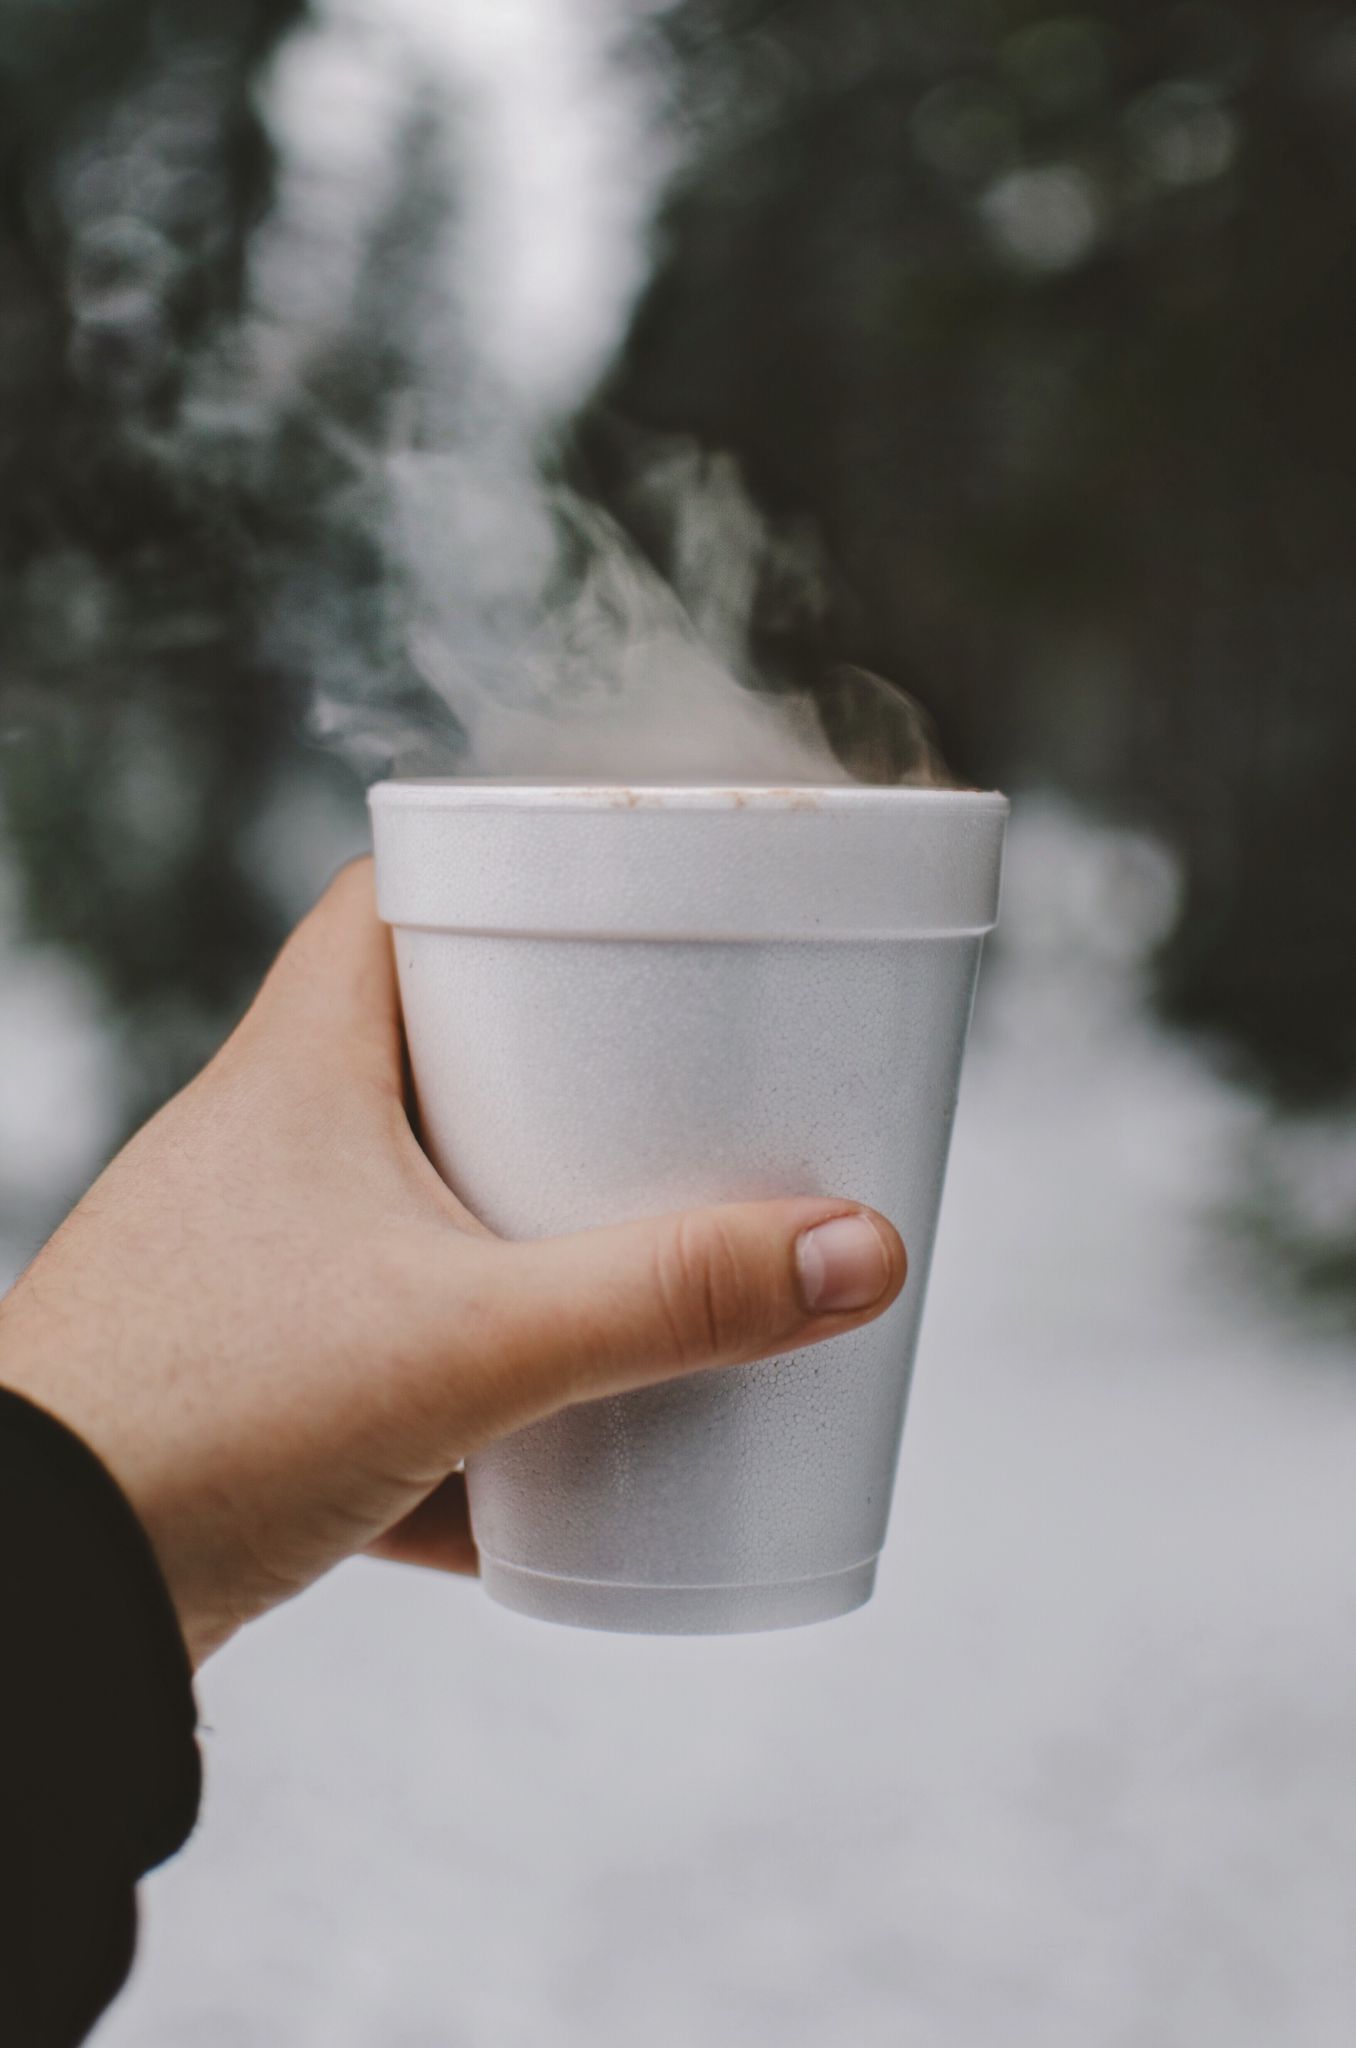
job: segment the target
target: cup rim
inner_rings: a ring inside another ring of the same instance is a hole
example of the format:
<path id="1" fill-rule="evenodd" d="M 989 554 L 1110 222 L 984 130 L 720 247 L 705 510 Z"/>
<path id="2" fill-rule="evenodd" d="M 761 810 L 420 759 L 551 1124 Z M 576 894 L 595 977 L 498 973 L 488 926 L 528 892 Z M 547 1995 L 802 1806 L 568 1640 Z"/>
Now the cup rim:
<path id="1" fill-rule="evenodd" d="M 561 782 L 549 778 L 430 777 L 385 779 L 370 787 L 366 797 L 371 807 L 459 810 L 555 809 L 604 812 L 621 810 L 831 812 L 941 808 L 1006 815 L 1010 807 L 1006 794 L 993 790 L 850 784 L 837 785 L 731 782 L 683 785 L 658 782 L 597 783 Z"/>

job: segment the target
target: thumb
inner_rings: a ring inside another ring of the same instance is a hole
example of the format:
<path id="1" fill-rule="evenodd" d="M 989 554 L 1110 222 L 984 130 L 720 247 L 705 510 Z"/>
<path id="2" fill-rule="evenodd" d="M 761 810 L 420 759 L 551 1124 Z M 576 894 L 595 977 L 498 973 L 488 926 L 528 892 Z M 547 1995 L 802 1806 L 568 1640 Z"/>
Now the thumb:
<path id="1" fill-rule="evenodd" d="M 495 1321 L 500 1355 L 512 1385 L 502 1389 L 519 1422 L 574 1402 L 623 1391 L 701 1368 L 742 1363 L 814 1343 L 874 1319 L 896 1299 L 905 1281 L 908 1259 L 896 1230 L 879 1214 L 841 1201 L 803 1198 L 707 1208 L 541 1242 L 500 1247 L 506 1269 Z"/>

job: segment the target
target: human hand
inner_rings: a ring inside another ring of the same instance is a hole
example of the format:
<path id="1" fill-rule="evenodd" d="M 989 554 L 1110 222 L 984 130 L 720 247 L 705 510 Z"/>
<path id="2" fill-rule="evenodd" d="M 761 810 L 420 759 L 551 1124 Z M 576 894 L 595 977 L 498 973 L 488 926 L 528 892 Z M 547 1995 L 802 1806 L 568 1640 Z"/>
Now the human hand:
<path id="1" fill-rule="evenodd" d="M 244 1020 L 217 1056 L 117 1157 L 0 1306 L 0 1380 L 47 1409 L 85 1438 L 120 1484 L 151 1536 L 195 1664 L 251 1619 L 357 1551 L 457 1570 L 476 1568 L 459 1460 L 482 1444 L 561 1407 L 695 1370 L 740 1364 L 830 1337 L 882 1313 L 905 1283 L 905 1250 L 888 1222 L 843 1200 L 809 1198 L 729 1205 L 524 1245 L 496 1239 L 456 1200 L 419 1148 L 404 1108 L 402 1042 L 389 936 L 376 917 L 369 861 L 345 870 L 287 944 Z"/>

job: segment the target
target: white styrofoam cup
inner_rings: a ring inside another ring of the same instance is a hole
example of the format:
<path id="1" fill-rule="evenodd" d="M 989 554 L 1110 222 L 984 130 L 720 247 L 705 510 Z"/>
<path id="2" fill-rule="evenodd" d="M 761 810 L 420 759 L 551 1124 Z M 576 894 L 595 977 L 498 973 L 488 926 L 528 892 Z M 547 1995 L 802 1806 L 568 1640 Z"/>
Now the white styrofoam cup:
<path id="1" fill-rule="evenodd" d="M 441 1173 L 487 1226 L 526 1239 L 710 1202 L 802 1193 L 851 1196 L 889 1215 L 908 1244 L 911 1274 L 901 1299 L 875 1324 L 782 1359 L 690 1377 L 567 1410 L 479 1452 L 467 1462 L 473 1521 L 486 1589 L 501 1603 L 542 1618 L 591 1627 L 664 1633 L 734 1632 L 797 1625 L 845 1612 L 869 1598 L 886 1526 L 982 939 L 995 922 L 1007 800 L 995 793 L 868 788 L 615 788 L 442 780 L 380 783 L 371 793 L 380 912 L 391 927 L 424 1141 Z"/>

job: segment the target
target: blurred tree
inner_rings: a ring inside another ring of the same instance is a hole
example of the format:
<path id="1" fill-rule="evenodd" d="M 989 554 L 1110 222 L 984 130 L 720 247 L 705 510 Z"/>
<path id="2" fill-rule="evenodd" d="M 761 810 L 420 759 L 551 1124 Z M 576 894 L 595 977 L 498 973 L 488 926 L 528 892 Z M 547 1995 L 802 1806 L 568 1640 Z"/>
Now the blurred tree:
<path id="1" fill-rule="evenodd" d="M 176 7 L 80 0 L 59 7 L 5 3 L 0 41 L 0 126 L 7 138 L 0 242 L 0 754 L 0 809 L 18 856 L 30 930 L 78 950 L 103 980 L 127 1046 L 130 1119 L 153 1107 L 213 1048 L 277 936 L 278 911 L 242 860 L 242 841 L 289 738 L 289 706 L 250 658 L 248 543 L 240 502 L 210 473 L 187 464 L 175 425 L 187 364 L 239 305 L 245 241 L 267 193 L 270 160 L 250 98 L 252 76 L 269 43 L 299 14 L 298 0 L 202 0 Z"/>
<path id="2" fill-rule="evenodd" d="M 636 436 L 676 431 L 736 452 L 773 518 L 817 523 L 834 567 L 831 603 L 769 586 L 757 622 L 770 680 L 812 677 L 845 660 L 896 676 L 935 712 L 953 765 L 974 780 L 1057 782 L 1097 809 L 1152 822 L 1182 856 L 1183 913 L 1159 963 L 1162 1000 L 1290 1102 L 1330 1097 L 1356 1074 L 1356 824 L 1346 779 L 1356 746 L 1354 531 L 1356 417 L 1345 359 L 1356 313 L 1356 5 L 1285 0 L 689 0 L 653 19 L 672 56 L 674 114 L 692 146 L 660 225 L 658 268 L 619 366 L 580 425 L 578 471 L 663 556 L 627 486 Z M 347 773 L 300 737 L 299 694 L 321 658 L 307 622 L 323 617 L 355 695 L 378 675 L 433 713 L 405 665 L 394 576 L 366 501 L 365 463 L 417 381 L 425 271 L 449 204 L 435 108 L 413 101 L 351 303 L 338 304 L 283 402 L 250 408 L 230 382 L 251 234 L 271 203 L 274 168 L 255 106 L 262 66 L 306 11 L 298 0 L 0 0 L 0 802 L 35 935 L 77 948 L 102 978 L 132 1054 L 130 1116 L 169 1092 L 238 1009 L 282 922 L 251 846 L 281 774 L 336 789 Z"/>
<path id="3" fill-rule="evenodd" d="M 701 149 L 666 210 L 661 265 L 605 402 L 613 414 L 738 450 L 766 502 L 810 509 L 823 522 L 842 576 L 837 651 L 900 678 L 937 714 L 952 762 L 976 780 L 1057 780 L 1096 806 L 1153 823 L 1180 852 L 1186 877 L 1182 917 L 1160 960 L 1160 991 L 1172 1015 L 1204 1028 L 1287 1101 L 1315 1100 L 1356 1079 L 1356 811 L 1348 784 L 1356 749 L 1356 601 L 1347 567 L 1356 552 L 1356 418 L 1347 360 L 1356 314 L 1356 10 L 1284 0 L 1111 0 L 1059 9 L 1031 1 L 691 0 L 667 22 Z"/>

